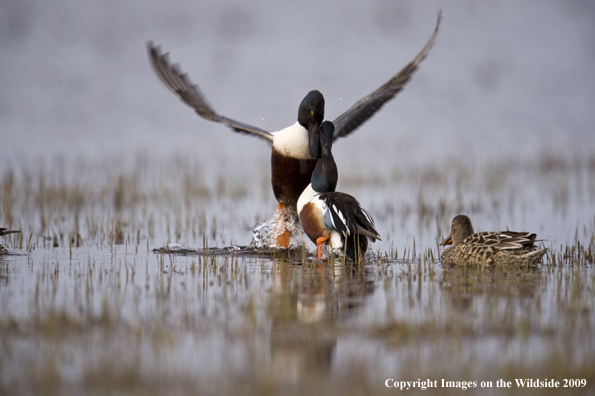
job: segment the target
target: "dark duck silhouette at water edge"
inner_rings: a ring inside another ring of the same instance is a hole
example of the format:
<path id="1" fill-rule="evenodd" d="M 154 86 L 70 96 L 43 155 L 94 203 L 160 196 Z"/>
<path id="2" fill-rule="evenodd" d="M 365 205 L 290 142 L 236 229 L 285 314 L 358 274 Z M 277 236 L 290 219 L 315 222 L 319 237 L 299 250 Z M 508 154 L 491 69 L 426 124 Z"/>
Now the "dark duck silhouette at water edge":
<path id="1" fill-rule="evenodd" d="M 15 233 L 19 233 L 22 231 L 16 230 L 9 230 L 5 228 L 0 228 L 0 236 L 8 235 L 11 234 Z M 4 254 L 8 253 L 8 251 L 4 246 L 0 245 L 0 254 Z"/>

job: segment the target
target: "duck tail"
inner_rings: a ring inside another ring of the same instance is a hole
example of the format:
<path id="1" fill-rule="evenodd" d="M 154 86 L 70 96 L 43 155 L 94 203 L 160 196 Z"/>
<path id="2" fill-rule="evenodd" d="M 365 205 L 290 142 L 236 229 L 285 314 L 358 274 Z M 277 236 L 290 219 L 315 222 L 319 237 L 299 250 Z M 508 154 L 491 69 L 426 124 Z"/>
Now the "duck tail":
<path id="1" fill-rule="evenodd" d="M 523 265 L 534 266 L 538 264 L 547 251 L 547 247 L 546 248 L 537 250 L 524 254 L 521 256 L 521 260 Z"/>

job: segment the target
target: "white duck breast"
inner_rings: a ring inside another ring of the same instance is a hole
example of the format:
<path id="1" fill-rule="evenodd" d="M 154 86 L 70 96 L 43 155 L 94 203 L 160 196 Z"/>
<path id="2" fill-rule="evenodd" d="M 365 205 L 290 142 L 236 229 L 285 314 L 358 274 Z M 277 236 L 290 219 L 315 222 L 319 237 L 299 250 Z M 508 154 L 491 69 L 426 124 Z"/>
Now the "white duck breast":
<path id="1" fill-rule="evenodd" d="M 329 239 L 331 247 L 334 249 L 340 250 L 344 248 L 344 241 L 343 237 L 336 231 L 335 230 L 331 231 Z"/>
<path id="2" fill-rule="evenodd" d="M 290 157 L 301 159 L 313 159 L 309 152 L 309 140 L 308 131 L 297 122 L 292 125 L 279 131 L 272 133 L 273 137 L 273 149 L 280 153 Z"/>
<path id="3" fill-rule="evenodd" d="M 306 204 L 307 204 L 313 201 L 314 197 L 320 194 L 313 190 L 312 185 L 313 184 L 309 184 L 299 197 L 297 204 L 297 209 L 298 213 L 300 213 Z M 319 202 L 323 204 L 324 206 L 319 208 L 325 211 L 326 211 L 326 203 L 325 205 L 323 201 L 317 200 Z"/>

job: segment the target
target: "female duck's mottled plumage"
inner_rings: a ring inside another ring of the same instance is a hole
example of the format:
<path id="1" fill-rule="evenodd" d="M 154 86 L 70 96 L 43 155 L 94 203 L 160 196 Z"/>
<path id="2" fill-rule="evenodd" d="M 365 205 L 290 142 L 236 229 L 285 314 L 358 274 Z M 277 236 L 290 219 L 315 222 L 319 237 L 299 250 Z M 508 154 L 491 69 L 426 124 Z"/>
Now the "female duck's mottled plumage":
<path id="1" fill-rule="evenodd" d="M 347 257 L 356 262 L 361 261 L 368 247 L 368 237 L 373 241 L 381 239 L 374 226 L 373 219 L 354 197 L 340 192 L 335 192 L 338 176 L 337 168 L 331 150 L 334 128 L 332 122 L 324 121 L 319 129 L 320 135 L 321 156 L 312 175 L 310 184 L 299 197 L 298 204 L 299 219 L 306 234 L 318 246 L 318 259 L 322 257 L 322 244 L 326 243 L 337 249 L 342 249 Z"/>
<path id="2" fill-rule="evenodd" d="M 0 236 L 6 235 L 14 233 L 19 233 L 22 231 L 14 230 L 9 230 L 5 228 L 0 228 Z M 8 253 L 8 250 L 4 247 L 0 245 L 0 254 L 3 254 Z"/>
<path id="3" fill-rule="evenodd" d="M 535 266 L 541 259 L 548 249 L 536 249 L 534 243 L 537 235 L 526 232 L 518 232 L 510 231 L 474 233 L 473 227 L 470 218 L 464 215 L 458 215 L 453 219 L 451 233 L 440 245 L 453 244 L 441 254 L 441 262 L 445 264 L 464 265 L 473 264 L 498 265 L 505 264 L 521 266 Z"/>

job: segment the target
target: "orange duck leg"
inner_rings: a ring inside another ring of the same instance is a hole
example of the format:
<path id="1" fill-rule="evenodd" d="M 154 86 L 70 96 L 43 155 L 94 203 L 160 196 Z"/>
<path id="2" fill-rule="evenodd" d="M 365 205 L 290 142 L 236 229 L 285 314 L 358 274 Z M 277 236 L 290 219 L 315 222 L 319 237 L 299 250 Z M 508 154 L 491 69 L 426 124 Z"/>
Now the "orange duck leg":
<path id="1" fill-rule="evenodd" d="M 285 248 L 288 248 L 290 244 L 290 235 L 285 225 L 285 221 L 283 212 L 284 206 L 280 201 L 278 204 L 278 212 L 281 212 L 277 218 L 276 225 L 276 234 L 277 234 L 276 238 L 278 245 L 279 245 Z"/>
<path id="2" fill-rule="evenodd" d="M 322 252 L 323 244 L 329 239 L 330 235 L 329 233 L 328 235 L 321 237 L 317 238 L 316 241 L 317 248 L 318 254 L 318 258 L 320 261 L 322 256 Z"/>

